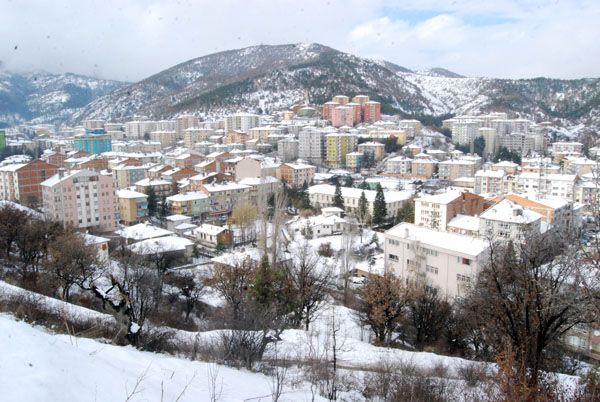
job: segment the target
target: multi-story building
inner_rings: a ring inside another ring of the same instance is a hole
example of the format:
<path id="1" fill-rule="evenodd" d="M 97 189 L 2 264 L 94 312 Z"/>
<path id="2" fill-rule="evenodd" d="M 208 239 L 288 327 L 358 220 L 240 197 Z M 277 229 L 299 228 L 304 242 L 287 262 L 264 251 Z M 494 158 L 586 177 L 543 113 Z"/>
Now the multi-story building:
<path id="1" fill-rule="evenodd" d="M 556 227 L 567 228 L 574 225 L 573 204 L 568 201 L 558 197 L 550 197 L 541 198 L 537 197 L 533 194 L 519 194 L 509 193 L 511 194 L 502 195 L 492 198 L 489 202 L 497 203 L 505 199 L 507 199 L 523 207 L 540 214 L 541 220 L 547 224 Z"/>
<path id="2" fill-rule="evenodd" d="M 390 138 L 395 138 L 398 145 L 405 145 L 407 141 L 407 135 L 408 137 L 407 131 L 402 130 L 380 129 L 374 130 L 368 130 L 368 135 L 371 139 L 375 139 L 386 140 Z"/>
<path id="3" fill-rule="evenodd" d="M 552 150 L 553 154 L 558 153 L 581 154 L 583 150 L 583 144 L 578 142 L 553 142 L 552 145 Z"/>
<path id="4" fill-rule="evenodd" d="M 521 242 L 529 236 L 541 233 L 541 220 L 542 216 L 536 212 L 508 199 L 504 199 L 488 209 L 479 216 L 480 229 L 479 234 L 487 239 L 496 240 L 511 240 L 517 242 Z"/>
<path id="5" fill-rule="evenodd" d="M 210 211 L 210 200 L 208 195 L 202 192 L 196 191 L 193 191 L 174 195 L 166 198 L 172 213 L 177 214 L 196 217 L 200 217 L 204 214 Z"/>
<path id="6" fill-rule="evenodd" d="M 93 154 L 99 154 L 112 151 L 112 140 L 110 135 L 108 135 L 104 129 L 93 129 L 95 130 L 86 129 L 85 134 L 75 136 L 73 142 L 73 147 L 78 150 Z"/>
<path id="7" fill-rule="evenodd" d="M 402 156 L 396 156 L 398 157 L 389 158 L 386 162 L 386 172 L 396 174 L 407 175 L 411 173 L 411 170 L 413 159 Z"/>
<path id="8" fill-rule="evenodd" d="M 305 184 L 310 184 L 316 171 L 316 167 L 312 165 L 295 163 L 283 163 L 277 168 L 276 172 L 277 178 L 285 182 L 292 187 L 300 187 Z"/>
<path id="9" fill-rule="evenodd" d="M 334 102 L 336 102 L 340 104 L 341 105 L 346 105 L 350 100 L 348 96 L 344 95 L 337 95 L 332 98 L 333 103 Z"/>
<path id="10" fill-rule="evenodd" d="M 377 142 L 366 142 L 358 145 L 358 152 L 365 154 L 370 154 L 376 162 L 380 161 L 384 158 L 385 154 L 385 148 L 384 144 Z"/>
<path id="11" fill-rule="evenodd" d="M 349 106 L 337 106 L 333 111 L 331 121 L 333 126 L 338 128 L 344 126 L 352 127 L 355 123 L 354 117 L 355 117 L 354 109 Z"/>
<path id="12" fill-rule="evenodd" d="M 450 299 L 466 295 L 473 284 L 485 258 L 488 245 L 483 239 L 458 234 L 439 231 L 406 223 L 402 223 L 385 232 L 384 259 L 384 265 L 386 272 L 390 272 L 407 282 L 433 287 L 439 289 L 442 295 Z"/>
<path id="13" fill-rule="evenodd" d="M 173 184 L 169 181 L 161 179 L 145 178 L 135 183 L 136 191 L 146 194 L 150 191 L 151 187 L 157 197 L 164 197 L 168 196 L 172 194 L 174 189 Z"/>
<path id="14" fill-rule="evenodd" d="M 376 191 L 372 190 L 364 190 L 356 188 L 345 187 L 341 187 L 342 196 L 344 203 L 344 208 L 347 213 L 353 214 L 358 212 L 359 200 L 363 191 L 367 200 L 369 214 L 373 215 L 373 207 L 376 195 Z M 308 188 L 309 196 L 312 206 L 316 208 L 330 207 L 334 206 L 335 186 L 327 184 L 320 184 Z M 411 198 L 412 194 L 406 191 L 385 191 L 384 195 L 387 211 L 387 218 L 395 217 L 399 209 Z"/>
<path id="15" fill-rule="evenodd" d="M 324 103 L 322 110 L 322 115 L 324 120 L 328 120 L 331 121 L 333 116 L 333 111 L 336 107 L 340 106 L 340 103 L 336 102 L 331 101 Z"/>
<path id="16" fill-rule="evenodd" d="M 195 148 L 195 144 L 207 140 L 210 136 L 215 135 L 215 130 L 206 128 L 190 127 L 183 130 L 183 138 L 185 147 L 190 150 Z"/>
<path id="17" fill-rule="evenodd" d="M 144 139 L 145 137 L 149 138 L 150 133 L 157 130 L 157 126 L 155 121 L 137 120 L 125 122 L 125 136 L 129 139 Z"/>
<path id="18" fill-rule="evenodd" d="M 325 136 L 332 131 L 316 129 L 318 128 L 306 128 L 299 132 L 298 136 L 299 142 L 299 157 L 306 160 L 311 163 L 317 165 L 321 165 L 324 159 L 326 147 L 325 142 Z"/>
<path id="19" fill-rule="evenodd" d="M 173 130 L 154 130 L 149 135 L 150 140 L 154 142 L 160 142 L 162 148 L 170 147 L 175 145 L 178 139 L 177 131 Z"/>
<path id="20" fill-rule="evenodd" d="M 295 161 L 299 156 L 299 141 L 294 138 L 287 138 L 282 140 L 278 141 L 277 146 L 277 153 L 279 158 L 284 162 L 288 162 Z"/>
<path id="21" fill-rule="evenodd" d="M 132 186 L 139 181 L 145 178 L 148 170 L 152 166 L 146 165 L 135 166 L 131 165 L 120 165 L 114 168 L 113 172 L 118 190 L 119 189 L 124 189 Z"/>
<path id="22" fill-rule="evenodd" d="M 365 95 L 357 95 L 352 98 L 352 103 L 357 103 L 362 105 L 370 100 L 369 96 Z"/>
<path id="23" fill-rule="evenodd" d="M 34 160 L 27 163 L 7 165 L 0 168 L 0 199 L 16 201 L 29 205 L 38 205 L 42 200 L 42 189 L 40 185 L 43 181 L 57 173 L 59 167 L 47 163 L 41 160 Z"/>
<path id="24" fill-rule="evenodd" d="M 260 126 L 260 116 L 258 115 L 246 113 L 237 113 L 232 115 L 227 116 L 224 121 L 224 127 L 226 132 L 234 130 L 240 131 L 247 132 L 252 128 Z"/>
<path id="25" fill-rule="evenodd" d="M 119 214 L 116 192 L 116 187 L 113 177 L 89 170 L 65 171 L 60 169 L 58 173 L 41 183 L 43 198 L 43 210 L 46 217 L 77 228 L 94 228 L 106 232 L 115 230 Z"/>
<path id="26" fill-rule="evenodd" d="M 233 182 L 228 182 L 226 183 L 217 183 L 200 185 L 201 191 L 208 195 L 210 199 L 210 210 L 209 215 L 228 215 L 238 204 L 248 200 L 250 195 L 251 186 L 244 185 Z"/>
<path id="27" fill-rule="evenodd" d="M 148 215 L 148 205 L 147 201 L 148 195 L 136 191 L 121 189 L 123 190 L 117 190 L 116 194 L 118 199 L 120 218 L 120 222 L 127 225 L 135 224 L 145 219 Z"/>
<path id="28" fill-rule="evenodd" d="M 507 161 L 501 161 L 492 165 L 491 169 L 495 171 L 503 171 L 508 175 L 514 175 L 518 173 L 519 169 L 519 165 L 513 162 Z"/>
<path id="29" fill-rule="evenodd" d="M 482 197 L 470 193 L 454 191 L 449 191 L 441 194 L 428 195 L 415 199 L 415 224 L 433 229 L 445 231 L 447 227 L 448 222 L 458 215 L 468 215 L 472 216 L 480 214 L 485 209 L 485 201 Z"/>
<path id="30" fill-rule="evenodd" d="M 506 174 L 504 170 L 480 170 L 475 173 L 475 179 L 474 190 L 475 194 L 502 194 L 504 189 L 504 178 Z"/>
<path id="31" fill-rule="evenodd" d="M 182 138 L 187 130 L 191 128 L 195 128 L 199 127 L 200 123 L 199 118 L 193 115 L 185 114 L 187 115 L 182 115 L 175 118 L 175 125 L 177 133 L 179 138 Z"/>
<path id="32" fill-rule="evenodd" d="M 452 140 L 455 144 L 464 145 L 470 146 L 479 135 L 479 129 L 481 126 L 481 122 L 474 120 L 470 120 L 461 120 L 455 121 L 452 127 Z"/>
<path id="33" fill-rule="evenodd" d="M 350 152 L 346 154 L 346 168 L 355 171 L 361 168 L 363 164 L 364 160 L 364 153 L 360 152 Z"/>
<path id="34" fill-rule="evenodd" d="M 420 157 L 412 160 L 411 165 L 411 173 L 413 177 L 420 178 L 430 178 L 434 176 L 438 170 L 438 166 L 439 162 L 429 157 Z"/>
<path id="35" fill-rule="evenodd" d="M 546 197 L 551 196 L 556 197 L 560 197 L 571 202 L 575 201 L 575 188 L 579 181 L 578 175 L 555 174 L 535 173 L 526 172 L 517 176 L 517 188 L 520 193 L 533 193 L 540 197 Z"/>
<path id="36" fill-rule="evenodd" d="M 468 160 L 462 159 L 447 160 L 439 163 L 438 166 L 438 178 L 440 179 L 452 181 L 460 177 L 473 177 L 478 167 L 476 162 Z"/>
<path id="37" fill-rule="evenodd" d="M 478 136 L 483 138 L 485 142 L 485 146 L 483 151 L 483 155 L 486 156 L 491 155 L 495 155 L 498 150 L 497 134 L 494 128 L 485 127 L 481 127 L 478 131 L 479 131 Z"/>
<path id="38" fill-rule="evenodd" d="M 338 133 L 326 134 L 326 164 L 332 167 L 344 167 L 346 164 L 346 157 L 347 153 L 355 151 L 358 140 L 357 136 L 352 134 Z"/>
<path id="39" fill-rule="evenodd" d="M 403 119 L 398 122 L 398 127 L 403 131 L 409 134 L 413 138 L 421 134 L 422 129 L 422 125 L 420 121 L 415 119 Z"/>
<path id="40" fill-rule="evenodd" d="M 511 151 L 524 155 L 530 154 L 531 152 L 535 151 L 536 147 L 536 141 L 535 137 L 531 135 L 526 133 L 516 132 L 511 132 L 513 133 L 498 136 L 499 147 L 503 147 Z"/>
<path id="41" fill-rule="evenodd" d="M 363 122 L 368 123 L 373 123 L 381 120 L 381 103 L 374 101 L 368 101 L 363 104 L 362 107 Z"/>

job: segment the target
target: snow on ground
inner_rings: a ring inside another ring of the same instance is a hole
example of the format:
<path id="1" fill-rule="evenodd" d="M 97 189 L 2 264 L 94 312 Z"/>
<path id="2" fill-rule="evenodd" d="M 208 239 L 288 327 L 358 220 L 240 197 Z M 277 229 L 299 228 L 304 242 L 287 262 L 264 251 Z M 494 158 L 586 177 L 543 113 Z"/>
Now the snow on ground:
<path id="1" fill-rule="evenodd" d="M 133 348 L 108 345 L 93 340 L 52 334 L 23 322 L 19 322 L 6 315 L 0 315 L 0 388 L 2 392 L 1 400 L 26 402 L 35 401 L 157 401 L 201 401 L 210 400 L 209 381 L 209 372 L 218 370 L 218 387 L 223 386 L 220 401 L 240 401 L 250 399 L 254 401 L 271 401 L 271 379 L 264 375 L 207 363 L 186 360 L 137 350 Z M 310 401 L 311 397 L 307 384 L 303 390 L 286 390 L 281 400 L 294 401 Z M 177 399 L 188 385 L 182 397 Z"/>

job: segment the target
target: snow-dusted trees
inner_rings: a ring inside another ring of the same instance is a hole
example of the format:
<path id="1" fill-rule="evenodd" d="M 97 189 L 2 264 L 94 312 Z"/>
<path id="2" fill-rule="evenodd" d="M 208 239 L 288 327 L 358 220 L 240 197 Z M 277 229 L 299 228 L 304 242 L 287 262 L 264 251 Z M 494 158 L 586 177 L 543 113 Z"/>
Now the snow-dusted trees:
<path id="1" fill-rule="evenodd" d="M 0 209 L 0 248 L 5 258 L 10 261 L 11 259 L 11 253 L 13 246 L 16 242 L 22 227 L 30 220 L 30 216 L 28 212 L 13 205 L 6 202 Z"/>
<path id="2" fill-rule="evenodd" d="M 46 259 L 45 268 L 50 275 L 51 279 L 61 291 L 61 298 L 68 302 L 70 298 L 70 291 L 73 286 L 77 286 L 82 289 L 90 289 L 93 282 L 102 275 L 101 265 L 98 257 L 97 250 L 92 246 L 87 245 L 83 236 L 69 229 L 57 237 L 49 244 L 48 251 L 48 258 Z"/>
<path id="3" fill-rule="evenodd" d="M 514 363 L 515 381 L 526 384 L 533 393 L 538 391 L 542 370 L 553 370 L 549 350 L 560 343 L 561 338 L 576 325 L 590 322 L 592 309 L 588 295 L 584 290 L 583 282 L 584 273 L 572 238 L 564 233 L 549 231 L 542 235 L 529 237 L 520 244 L 491 244 L 489 260 L 484 265 L 471 292 L 463 306 L 475 319 L 487 343 L 492 346 L 495 352 Z"/>
<path id="4" fill-rule="evenodd" d="M 406 288 L 400 280 L 390 273 L 383 276 L 372 276 L 367 284 L 362 288 L 360 293 L 361 299 L 358 311 L 359 320 L 370 327 L 374 334 L 378 343 L 385 344 L 390 342 L 392 333 L 396 330 L 397 326 L 401 320 L 407 303 L 407 292 Z"/>
<path id="5" fill-rule="evenodd" d="M 377 183 L 376 194 L 373 206 L 373 223 L 376 225 L 380 225 L 386 222 L 387 216 L 387 207 L 385 202 L 385 198 L 384 194 L 383 189 L 380 183 Z"/>
<path id="6" fill-rule="evenodd" d="M 303 324 L 307 331 L 311 322 L 321 306 L 323 301 L 328 294 L 331 283 L 331 272 L 328 266 L 323 265 L 321 259 L 308 242 L 301 244 L 294 259 L 286 264 L 287 270 L 293 291 L 294 295 L 293 310 L 293 324 L 296 326 Z"/>

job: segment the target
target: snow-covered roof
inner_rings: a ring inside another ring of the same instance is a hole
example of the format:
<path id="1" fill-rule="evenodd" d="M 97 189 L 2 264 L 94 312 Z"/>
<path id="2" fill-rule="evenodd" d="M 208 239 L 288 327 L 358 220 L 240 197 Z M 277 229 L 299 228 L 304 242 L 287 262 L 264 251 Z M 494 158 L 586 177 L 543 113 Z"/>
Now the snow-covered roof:
<path id="1" fill-rule="evenodd" d="M 135 183 L 136 186 L 144 186 L 142 187 L 150 186 L 169 185 L 173 184 L 169 181 L 161 179 L 145 178 Z"/>
<path id="2" fill-rule="evenodd" d="M 182 221 L 189 220 L 192 218 L 190 217 L 185 215 L 177 214 L 172 214 L 174 215 L 167 216 L 165 219 L 172 222 Z"/>
<path id="3" fill-rule="evenodd" d="M 238 181 L 238 183 L 245 185 L 252 186 L 258 186 L 256 185 L 275 183 L 279 182 L 280 181 L 276 178 L 271 176 L 267 176 L 263 177 L 247 177 L 243 179 Z"/>
<path id="4" fill-rule="evenodd" d="M 147 222 L 145 222 L 117 230 L 115 233 L 122 237 L 127 239 L 138 240 L 142 240 L 161 237 L 165 236 L 169 236 L 173 234 L 171 231 L 155 226 Z"/>
<path id="5" fill-rule="evenodd" d="M 15 164 L 6 165 L 1 167 L 0 166 L 0 171 L 5 172 L 12 172 L 16 171 L 21 168 L 27 165 L 24 163 L 17 163 Z"/>
<path id="6" fill-rule="evenodd" d="M 120 198 L 131 199 L 141 198 L 145 198 L 149 197 L 146 194 L 131 190 L 123 189 L 121 190 L 117 190 L 117 197 Z"/>
<path id="7" fill-rule="evenodd" d="M 192 233 L 194 234 L 198 233 L 202 233 L 210 235 L 217 235 L 227 230 L 227 229 L 228 228 L 219 226 L 207 224 L 202 224 L 194 229 L 193 229 Z"/>
<path id="8" fill-rule="evenodd" d="M 208 197 L 205 193 L 197 191 L 193 191 L 195 192 L 189 192 L 178 194 L 171 196 L 167 197 L 167 201 L 176 202 L 180 202 L 191 201 L 208 198 Z"/>
<path id="9" fill-rule="evenodd" d="M 492 170 L 479 170 L 475 173 L 475 177 L 485 177 L 496 178 L 500 178 L 504 177 L 505 173 L 504 170 L 500 170 L 496 171 Z"/>
<path id="10" fill-rule="evenodd" d="M 223 254 L 219 256 L 212 259 L 213 263 L 219 263 L 234 266 L 242 263 L 246 260 L 249 259 L 256 262 L 260 261 L 261 257 L 261 251 L 257 248 L 247 248 L 242 251 L 237 251 L 229 253 Z"/>
<path id="11" fill-rule="evenodd" d="M 247 185 L 240 184 L 235 182 L 225 182 L 223 183 L 219 183 L 205 184 L 204 187 L 205 190 L 211 193 L 214 192 L 237 190 L 250 189 L 251 187 Z"/>
<path id="12" fill-rule="evenodd" d="M 341 187 L 342 197 L 361 199 L 360 198 L 363 191 L 368 202 L 374 202 L 377 192 L 373 190 L 364 190 L 357 188 Z M 412 193 L 408 191 L 384 191 L 384 196 L 386 203 L 408 200 L 412 197 Z M 320 184 L 308 188 L 309 194 L 318 194 L 335 195 L 335 186 L 327 184 Z"/>
<path id="13" fill-rule="evenodd" d="M 540 220 L 541 220 L 542 216 L 536 212 L 522 206 L 508 199 L 504 199 L 488 209 L 481 214 L 482 219 L 506 222 L 512 223 L 527 224 Z"/>
<path id="14" fill-rule="evenodd" d="M 176 230 L 181 231 L 189 230 L 194 229 L 198 226 L 197 225 L 190 223 L 181 223 L 175 227 Z"/>
<path id="15" fill-rule="evenodd" d="M 129 246 L 129 249 L 135 253 L 145 255 L 167 252 L 179 251 L 183 251 L 195 244 L 188 239 L 173 235 L 174 236 L 170 236 L 157 238 L 153 238 L 137 242 Z"/>
<path id="16" fill-rule="evenodd" d="M 312 165 L 299 163 L 286 163 L 284 164 L 296 170 L 309 169 L 316 169 L 316 167 Z"/>
<path id="17" fill-rule="evenodd" d="M 575 181 L 578 175 L 562 174 L 546 174 L 541 176 L 542 179 L 553 181 Z M 540 173 L 534 172 L 524 172 L 526 173 L 521 173 L 518 177 L 522 179 L 536 180 L 540 179 Z"/>
<path id="18" fill-rule="evenodd" d="M 478 217 L 467 215 L 458 214 L 458 215 L 448 222 L 447 227 L 472 231 L 478 232 L 479 228 L 479 223 L 480 219 Z"/>
<path id="19" fill-rule="evenodd" d="M 393 236 L 399 238 L 403 238 L 418 242 L 423 246 L 427 245 L 475 257 L 481 254 L 488 246 L 485 240 L 469 236 L 435 230 L 409 223 L 402 223 L 397 225 L 385 232 L 386 236 Z"/>
<path id="20" fill-rule="evenodd" d="M 110 240 L 107 238 L 102 237 L 89 234 L 81 234 L 84 240 L 85 244 L 90 245 L 106 243 Z"/>
<path id="21" fill-rule="evenodd" d="M 443 193 L 430 195 L 426 195 L 416 199 L 415 201 L 432 203 L 439 204 L 447 204 L 457 199 L 462 194 L 458 191 L 448 191 Z"/>

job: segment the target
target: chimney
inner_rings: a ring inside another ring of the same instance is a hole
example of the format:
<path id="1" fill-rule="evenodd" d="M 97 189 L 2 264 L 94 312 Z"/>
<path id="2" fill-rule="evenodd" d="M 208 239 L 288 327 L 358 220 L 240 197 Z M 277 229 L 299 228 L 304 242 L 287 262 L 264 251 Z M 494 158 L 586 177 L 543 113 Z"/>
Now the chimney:
<path id="1" fill-rule="evenodd" d="M 409 238 L 409 228 L 405 228 L 404 231 L 404 236 L 405 238 Z"/>

